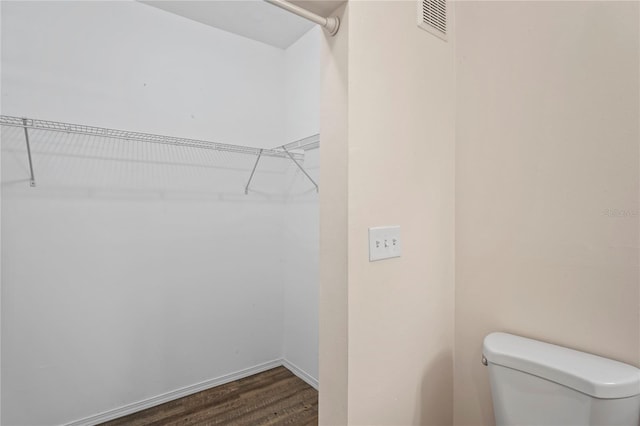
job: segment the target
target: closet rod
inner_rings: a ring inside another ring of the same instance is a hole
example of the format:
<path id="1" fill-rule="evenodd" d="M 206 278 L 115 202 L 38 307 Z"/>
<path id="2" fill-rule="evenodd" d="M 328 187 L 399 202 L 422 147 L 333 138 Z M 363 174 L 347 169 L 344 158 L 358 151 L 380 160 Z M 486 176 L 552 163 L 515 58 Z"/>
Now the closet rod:
<path id="1" fill-rule="evenodd" d="M 316 14 L 285 0 L 265 0 L 266 2 L 276 6 L 322 26 L 331 36 L 335 36 L 339 29 L 340 23 L 339 18 L 335 16 L 325 17 Z"/>
<path id="2" fill-rule="evenodd" d="M 257 156 L 258 155 L 281 158 L 288 158 L 291 154 L 279 149 L 264 149 L 199 140 L 120 130 L 52 121 L 0 115 L 0 125 L 20 128 L 79 134 L 100 137 L 142 142 L 206 149 Z M 304 156 L 296 153 L 294 155 L 297 160 L 303 160 Z"/>

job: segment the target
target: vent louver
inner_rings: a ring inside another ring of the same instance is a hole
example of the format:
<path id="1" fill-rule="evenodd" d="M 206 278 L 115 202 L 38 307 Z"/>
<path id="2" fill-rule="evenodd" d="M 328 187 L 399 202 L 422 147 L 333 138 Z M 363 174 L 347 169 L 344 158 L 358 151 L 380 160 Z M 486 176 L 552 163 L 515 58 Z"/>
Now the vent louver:
<path id="1" fill-rule="evenodd" d="M 447 0 L 418 0 L 419 6 L 419 19 L 418 26 L 423 29 L 446 41 L 447 39 Z"/>

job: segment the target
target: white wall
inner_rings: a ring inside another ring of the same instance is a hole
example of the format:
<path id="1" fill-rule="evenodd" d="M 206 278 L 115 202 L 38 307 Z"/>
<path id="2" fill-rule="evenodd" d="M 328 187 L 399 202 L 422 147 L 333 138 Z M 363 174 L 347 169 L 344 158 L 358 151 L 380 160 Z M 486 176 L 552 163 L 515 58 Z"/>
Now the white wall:
<path id="1" fill-rule="evenodd" d="M 294 166 L 285 160 L 263 158 L 248 197 L 242 193 L 255 158 L 215 152 L 99 139 L 31 132 L 38 188 L 28 188 L 23 134 L 19 129 L 2 130 L 2 376 L 2 424 L 27 425 L 64 423 L 283 357 L 283 239 L 284 195 Z M 281 144 L 285 135 L 285 51 L 225 33 L 136 2 L 25 3 L 2 3 L 2 113 L 265 147 Z"/>
<path id="2" fill-rule="evenodd" d="M 1 255 L 2 257 L 2 243 L 1 245 L 2 237 L 2 233 L 1 218 L 0 220 L 0 366 L 2 365 L 2 341 L 1 337 L 2 323 L 2 293 L 1 288 L 2 266 Z M 0 368 L 0 424 L 2 417 L 2 391 L 1 387 L 2 379 L 2 369 Z M 2 32 L 0 27 L 0 59 L 2 54 Z M 1 94 L 2 80 L 2 68 L 0 65 L 0 92 Z M 1 195 L 2 189 L 0 185 L 0 215 L 2 210 L 2 199 Z M 2 155 L 1 148 L 0 151 L 0 172 L 1 174 Z M 2 16 L 2 8 L 0 5 L 0 26 L 1 28 Z M 0 99 L 0 114 L 2 110 L 2 103 Z"/>
<path id="3" fill-rule="evenodd" d="M 107 2 L 30 2 L 26 5 L 7 1 L 3 18 L 3 84 L 8 88 L 3 100 L 3 113 L 137 130 L 261 147 L 272 147 L 282 142 L 283 124 L 280 118 L 283 110 L 283 51 L 144 5 L 126 1 L 119 5 Z M 38 98 L 25 95 L 38 92 Z M 251 126 L 247 125 L 246 117 L 251 117 Z M 244 84 L 226 84 L 229 80 Z"/>
<path id="4" fill-rule="evenodd" d="M 494 330 L 511 332 L 640 365 L 639 213 L 640 35 L 639 4 L 635 2 L 456 2 L 457 20 L 456 267 L 455 425 L 486 425 L 494 422 L 487 369 L 480 364 L 483 337 Z"/>
<path id="5" fill-rule="evenodd" d="M 283 265 L 284 283 L 284 326 L 283 355 L 286 360 L 309 376 L 317 384 L 318 374 L 318 301 L 319 220 L 318 195 L 313 185 L 297 168 L 289 169 L 291 185 L 288 190 L 288 198 L 284 216 L 284 261 Z M 319 133 L 320 107 L 320 51 L 321 29 L 316 26 L 285 51 L 285 140 L 294 141 Z M 306 152 L 304 167 L 317 183 L 319 183 L 319 150 L 315 149 Z"/>
<path id="6" fill-rule="evenodd" d="M 322 34 L 320 27 L 314 27 L 288 48 L 285 52 L 285 96 L 284 103 L 285 117 L 284 130 L 285 140 L 292 142 L 320 132 L 320 74 L 321 70 L 320 45 Z"/>

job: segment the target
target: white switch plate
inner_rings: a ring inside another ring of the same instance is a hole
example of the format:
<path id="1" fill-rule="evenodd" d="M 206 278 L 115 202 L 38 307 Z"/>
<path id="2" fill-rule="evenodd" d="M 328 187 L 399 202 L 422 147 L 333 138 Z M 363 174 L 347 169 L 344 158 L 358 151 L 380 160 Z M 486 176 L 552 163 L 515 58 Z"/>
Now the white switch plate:
<path id="1" fill-rule="evenodd" d="M 369 228 L 369 260 L 373 261 L 397 257 L 401 257 L 400 226 L 389 226 L 385 227 L 375 227 Z"/>

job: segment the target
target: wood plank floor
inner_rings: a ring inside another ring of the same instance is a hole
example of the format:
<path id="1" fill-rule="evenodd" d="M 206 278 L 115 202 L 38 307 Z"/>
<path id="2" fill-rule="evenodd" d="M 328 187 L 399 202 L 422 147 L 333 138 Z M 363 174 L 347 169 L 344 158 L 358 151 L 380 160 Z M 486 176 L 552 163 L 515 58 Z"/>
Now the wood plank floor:
<path id="1" fill-rule="evenodd" d="M 130 426 L 155 425 L 159 426 L 186 425 L 289 425 L 297 426 L 318 425 L 318 392 L 282 366 L 277 368 L 207 390 L 102 424 L 104 426 Z"/>

